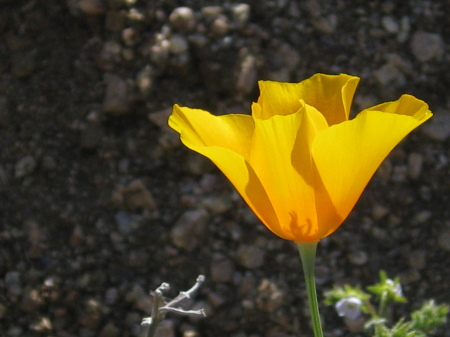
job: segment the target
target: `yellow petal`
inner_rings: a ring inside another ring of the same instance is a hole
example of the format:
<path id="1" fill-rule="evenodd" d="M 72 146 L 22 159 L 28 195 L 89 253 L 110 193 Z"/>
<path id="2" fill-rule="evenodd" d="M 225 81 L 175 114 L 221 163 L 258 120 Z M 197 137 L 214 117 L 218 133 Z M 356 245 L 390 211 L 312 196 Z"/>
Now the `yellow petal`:
<path id="1" fill-rule="evenodd" d="M 260 95 L 258 102 L 261 107 L 260 113 L 252 113 L 256 118 L 265 119 L 269 118 L 274 115 L 286 115 L 294 113 L 301 107 L 300 100 L 304 100 L 309 105 L 313 106 L 323 114 L 327 120 L 328 124 L 332 125 L 347 120 L 349 115 L 354 93 L 359 82 L 359 78 L 343 74 L 337 75 L 331 75 L 317 74 L 299 83 L 284 83 L 268 81 L 259 81 Z"/>
<path id="2" fill-rule="evenodd" d="M 336 75 L 315 74 L 310 78 L 300 83 L 302 84 L 300 96 L 308 104 L 313 106 L 324 115 L 329 125 L 331 125 L 348 120 L 354 94 L 360 78 L 344 74 Z"/>
<path id="3" fill-rule="evenodd" d="M 317 167 L 318 175 L 316 184 L 318 193 L 316 203 L 318 207 L 319 227 L 323 229 L 323 236 L 330 235 L 341 223 L 329 223 L 329 219 L 338 218 L 345 219 L 357 201 L 369 181 L 381 163 L 395 146 L 410 132 L 431 117 L 427 104 L 408 95 L 401 97 L 398 101 L 386 103 L 361 112 L 355 119 L 335 125 L 317 134 L 312 150 L 313 158 Z M 320 205 L 325 205 L 325 210 L 321 209 Z"/>
<path id="4" fill-rule="evenodd" d="M 215 147 L 209 147 L 195 146 L 190 148 L 203 155 L 211 160 L 224 174 L 233 185 L 258 218 L 273 232 L 277 235 L 288 240 L 291 239 L 284 234 L 280 226 L 277 216 L 265 190 L 253 169 L 240 155 L 227 149 L 214 146 Z"/>
<path id="5" fill-rule="evenodd" d="M 169 126 L 179 133 L 182 141 L 187 147 L 191 148 L 194 146 L 217 146 L 225 148 L 235 152 L 246 158 L 247 158 L 254 127 L 253 117 L 246 115 L 233 114 L 221 116 L 215 116 L 204 110 L 187 108 L 174 105 L 172 114 L 169 119 Z"/>
<path id="6" fill-rule="evenodd" d="M 272 205 L 265 191 L 253 169 L 246 160 L 249 151 L 254 125 L 252 117 L 245 115 L 235 115 L 215 116 L 206 111 L 181 107 L 175 105 L 172 114 L 169 119 L 169 126 L 179 133 L 181 141 L 188 147 L 210 159 L 226 176 L 261 221 L 276 234 L 287 239 L 282 232 Z"/>
<path id="7" fill-rule="evenodd" d="M 276 115 L 268 119 L 255 119 L 255 129 L 250 156 L 250 163 L 265 190 L 276 213 L 284 235 L 276 234 L 297 242 L 301 238 L 305 241 L 315 240 L 317 232 L 317 224 L 315 208 L 314 191 L 311 181 L 311 161 L 310 146 L 318 130 L 328 127 L 324 117 L 315 108 L 304 105 L 297 113 L 284 116 Z"/>
<path id="8" fill-rule="evenodd" d="M 301 87 L 301 83 L 290 83 L 270 81 L 260 81 L 258 82 L 260 93 L 257 103 L 259 108 L 252 107 L 252 114 L 254 118 L 263 119 L 267 119 L 276 115 L 289 115 L 298 111 L 301 107 L 299 89 Z"/>

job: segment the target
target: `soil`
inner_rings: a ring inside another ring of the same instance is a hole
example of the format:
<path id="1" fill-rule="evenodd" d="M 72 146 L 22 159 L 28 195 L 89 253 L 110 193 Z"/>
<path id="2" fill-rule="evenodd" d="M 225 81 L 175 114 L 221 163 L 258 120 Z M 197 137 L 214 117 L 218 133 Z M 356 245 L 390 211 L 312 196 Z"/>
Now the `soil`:
<path id="1" fill-rule="evenodd" d="M 205 308 L 208 316 L 202 319 L 168 315 L 159 336 L 210 336 L 257 337 L 311 336 L 300 262 L 293 244 L 276 237 L 259 223 L 223 176 L 208 161 L 185 148 L 165 123 L 174 103 L 219 113 L 249 113 L 251 102 L 258 98 L 257 80 L 301 81 L 315 73 L 347 73 L 362 77 L 354 104 L 355 113 L 362 108 L 397 98 L 407 92 L 427 102 L 436 116 L 405 139 L 390 155 L 371 182 L 347 221 L 338 231 L 320 243 L 317 259 L 318 297 L 335 285 L 347 283 L 364 286 L 375 283 L 380 269 L 400 278 L 408 303 L 395 306 L 394 317 L 405 316 L 431 297 L 439 303 L 449 302 L 450 200 L 450 117 L 448 95 L 450 84 L 450 18 L 444 13 L 445 1 L 256 0 L 239 3 L 226 1 L 124 0 L 0 0 L 0 336 L 141 336 L 141 320 L 152 312 L 149 292 L 164 282 L 171 283 L 170 298 L 193 285 L 198 274 L 207 278 L 195 299 L 195 306 Z M 348 331 L 333 309 L 321 304 L 326 336 L 361 336 Z M 450 336 L 448 327 L 437 332 L 437 336 Z"/>

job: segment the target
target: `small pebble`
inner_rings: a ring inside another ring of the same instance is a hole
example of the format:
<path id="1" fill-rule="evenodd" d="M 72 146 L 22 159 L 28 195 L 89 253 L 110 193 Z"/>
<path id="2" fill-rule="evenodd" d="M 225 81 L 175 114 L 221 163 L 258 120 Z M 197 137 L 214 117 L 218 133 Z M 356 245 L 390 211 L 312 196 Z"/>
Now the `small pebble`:
<path id="1" fill-rule="evenodd" d="M 154 72 L 151 66 L 147 65 L 137 74 L 136 79 L 136 84 L 139 89 L 140 93 L 144 95 L 148 95 L 152 90 L 154 86 Z"/>
<path id="2" fill-rule="evenodd" d="M 98 123 L 89 123 L 81 130 L 80 137 L 80 145 L 83 149 L 90 150 L 94 150 L 98 148 L 101 144 L 103 140 L 104 132 L 103 127 Z"/>
<path id="3" fill-rule="evenodd" d="M 9 100 L 7 96 L 0 96 L 0 128 L 2 127 L 6 127 L 10 125 L 10 104 Z"/>
<path id="4" fill-rule="evenodd" d="M 381 19 L 381 23 L 384 29 L 389 33 L 393 34 L 398 33 L 399 29 L 399 25 L 398 23 L 393 17 L 389 16 L 385 16 Z"/>
<path id="5" fill-rule="evenodd" d="M 433 117 L 421 128 L 422 132 L 432 139 L 438 141 L 442 142 L 449 138 L 450 134 L 450 111 L 446 109 L 438 109 L 435 113 Z"/>
<path id="6" fill-rule="evenodd" d="M 105 294 L 105 303 L 108 305 L 112 305 L 116 303 L 119 297 L 119 292 L 117 288 L 108 288 Z"/>
<path id="7" fill-rule="evenodd" d="M 120 187 L 113 192 L 112 199 L 116 204 L 122 205 L 126 208 L 132 211 L 136 211 L 141 209 L 156 210 L 156 203 L 154 198 L 151 192 L 145 185 L 143 181 L 139 179 L 137 179 L 124 186 Z"/>
<path id="8" fill-rule="evenodd" d="M 388 214 L 390 210 L 386 207 L 380 204 L 375 204 L 372 209 L 372 215 L 375 220 L 377 220 L 381 219 Z"/>
<path id="9" fill-rule="evenodd" d="M 408 157 L 408 172 L 409 176 L 413 179 L 417 179 L 420 175 L 422 170 L 423 162 L 423 156 L 419 153 L 411 153 Z"/>
<path id="10" fill-rule="evenodd" d="M 250 269 L 255 269 L 260 267 L 263 265 L 265 257 L 265 251 L 257 247 L 251 245 L 241 244 L 236 253 L 236 258 L 239 263 L 244 267 Z"/>
<path id="11" fill-rule="evenodd" d="M 23 51 L 19 52 L 16 52 L 11 55 L 12 71 L 17 77 L 22 78 L 29 77 L 36 69 L 36 53 L 33 51 Z"/>
<path id="12" fill-rule="evenodd" d="M 248 22 L 250 15 L 250 9 L 251 9 L 250 5 L 249 5 L 245 3 L 241 3 L 232 6 L 232 18 L 234 23 L 238 24 L 239 28 L 240 27 L 244 26 Z"/>
<path id="13" fill-rule="evenodd" d="M 222 196 L 211 196 L 209 197 L 205 197 L 202 201 L 202 206 L 209 210 L 214 214 L 220 214 L 225 212 L 232 208 L 232 204 L 229 198 Z"/>
<path id="14" fill-rule="evenodd" d="M 167 320 L 163 320 L 158 326 L 155 333 L 155 336 L 162 337 L 176 337 L 175 328 L 173 321 L 171 320 L 165 319 Z"/>
<path id="15" fill-rule="evenodd" d="M 124 235 L 128 235 L 132 233 L 138 226 L 138 224 L 132 216 L 132 215 L 122 211 L 118 211 L 120 212 L 116 213 L 115 218 L 117 225 L 119 233 L 123 234 Z"/>
<path id="16" fill-rule="evenodd" d="M 442 58 L 445 49 L 445 45 L 443 39 L 441 35 L 434 33 L 430 33 L 421 31 L 417 31 L 413 36 L 411 42 L 411 48 L 414 55 L 420 62 L 426 62 L 430 61 L 434 59 L 438 59 Z"/>
<path id="17" fill-rule="evenodd" d="M 450 230 L 446 230 L 439 236 L 438 241 L 439 247 L 448 252 L 450 252 Z"/>
<path id="18" fill-rule="evenodd" d="M 120 330 L 114 323 L 110 322 L 108 322 L 102 329 L 100 333 L 99 337 L 119 337 L 120 335 Z"/>
<path id="19" fill-rule="evenodd" d="M 169 20 L 172 26 L 177 30 L 183 32 L 189 32 L 194 29 L 196 24 L 194 11 L 188 7 L 178 7 L 173 10 L 169 17 Z"/>
<path id="20" fill-rule="evenodd" d="M 99 15 L 104 14 L 106 9 L 104 4 L 102 0 L 80 0 L 78 3 L 79 9 L 85 13 L 91 15 Z"/>
<path id="21" fill-rule="evenodd" d="M 229 24 L 228 19 L 227 17 L 223 15 L 219 15 L 219 17 L 214 20 L 210 27 L 210 31 L 215 38 L 216 36 L 216 38 L 225 36 L 228 32 L 229 30 Z"/>
<path id="22" fill-rule="evenodd" d="M 350 253 L 348 256 L 350 263 L 354 264 L 352 265 L 360 266 L 366 264 L 369 258 L 367 253 L 363 251 L 357 251 Z"/>
<path id="23" fill-rule="evenodd" d="M 388 62 L 373 72 L 375 78 L 382 87 L 386 86 L 389 84 L 394 84 L 398 86 L 404 82 L 404 76 L 399 69 L 397 65 L 392 62 Z"/>
<path id="24" fill-rule="evenodd" d="M 423 269 L 426 265 L 426 253 L 422 250 L 417 250 L 415 251 L 409 252 L 407 256 L 408 258 L 409 265 L 415 270 L 419 270 Z"/>
<path id="25" fill-rule="evenodd" d="M 37 164 L 35 159 L 31 155 L 27 155 L 18 161 L 15 165 L 15 177 L 17 178 L 21 178 L 26 176 L 32 173 L 35 169 Z"/>
<path id="26" fill-rule="evenodd" d="M 319 17 L 312 18 L 312 23 L 315 28 L 320 32 L 326 34 L 330 34 L 334 33 L 338 25 L 338 19 L 337 15 L 333 14 L 329 14 L 331 15 L 324 17 L 319 16 Z"/>
<path id="27" fill-rule="evenodd" d="M 424 211 L 420 211 L 414 215 L 411 221 L 413 225 L 420 225 L 427 224 L 428 220 L 433 216 L 433 213 L 432 212 L 427 210 L 422 210 Z"/>
<path id="28" fill-rule="evenodd" d="M 179 248 L 184 249 L 188 251 L 193 251 L 200 243 L 202 239 L 205 234 L 206 227 L 209 221 L 209 216 L 207 212 L 201 208 L 197 210 L 189 210 L 182 214 L 176 223 L 171 232 L 171 237 L 173 244 Z"/>
<path id="29" fill-rule="evenodd" d="M 106 90 L 102 108 L 104 112 L 106 112 L 115 115 L 128 114 L 132 109 L 130 95 L 128 87 L 126 81 L 119 76 L 108 72 L 105 76 Z"/>
<path id="30" fill-rule="evenodd" d="M 228 259 L 222 259 L 220 260 L 216 260 L 211 263 L 210 271 L 211 275 L 211 278 L 213 282 L 230 282 L 232 281 L 235 270 L 235 266 L 232 260 Z"/>
<path id="31" fill-rule="evenodd" d="M 155 125 L 162 129 L 164 129 L 168 128 L 167 123 L 168 123 L 168 119 L 172 112 L 172 107 L 171 107 L 161 110 L 152 112 L 148 115 L 148 119 Z"/>
<path id="32" fill-rule="evenodd" d="M 206 6 L 202 8 L 201 13 L 204 18 L 208 21 L 211 22 L 217 18 L 217 17 L 223 13 L 223 8 L 219 6 Z"/>
<path id="33" fill-rule="evenodd" d="M 178 55 L 187 52 L 188 48 L 188 42 L 184 36 L 180 35 L 173 35 L 170 39 L 170 48 L 169 50 L 171 54 Z"/>
<path id="34" fill-rule="evenodd" d="M 280 290 L 276 284 L 267 279 L 263 279 L 258 287 L 258 292 L 255 299 L 256 304 L 257 308 L 263 311 L 270 312 L 274 312 L 278 309 L 284 304 L 285 300 L 285 296 L 284 292 Z"/>

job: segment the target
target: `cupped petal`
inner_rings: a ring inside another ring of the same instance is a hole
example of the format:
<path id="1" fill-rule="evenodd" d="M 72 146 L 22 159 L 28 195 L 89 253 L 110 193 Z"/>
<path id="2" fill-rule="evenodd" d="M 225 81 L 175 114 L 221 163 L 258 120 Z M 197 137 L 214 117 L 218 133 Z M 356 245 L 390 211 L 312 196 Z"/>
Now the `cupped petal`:
<path id="1" fill-rule="evenodd" d="M 299 90 L 301 83 L 291 83 L 271 81 L 260 81 L 258 82 L 260 93 L 257 103 L 254 103 L 252 107 L 252 114 L 254 118 L 261 119 L 267 119 L 277 115 L 289 115 L 297 112 L 302 106 L 300 102 Z"/>
<path id="2" fill-rule="evenodd" d="M 354 94 L 359 81 L 358 77 L 343 74 L 336 75 L 317 74 L 299 83 L 284 83 L 268 81 L 259 81 L 260 95 L 257 103 L 261 106 L 259 113 L 253 115 L 257 118 L 266 119 L 274 115 L 286 115 L 294 113 L 301 107 L 300 100 L 304 100 L 309 105 L 313 106 L 324 115 L 329 125 L 332 125 L 344 121 L 348 119 Z"/>
<path id="3" fill-rule="evenodd" d="M 245 115 L 235 115 L 215 116 L 206 111 L 181 107 L 175 105 L 172 114 L 169 119 L 169 126 L 180 134 L 180 138 L 184 145 L 191 149 L 208 158 L 223 172 L 256 215 L 270 230 L 280 237 L 288 239 L 281 230 L 276 214 L 264 188 L 246 158 L 249 152 L 251 138 L 253 133 L 254 125 L 252 117 Z"/>
<path id="4" fill-rule="evenodd" d="M 286 115 L 275 115 L 268 119 L 255 119 L 255 128 L 250 156 L 250 164 L 261 182 L 273 206 L 285 237 L 294 241 L 316 241 L 317 231 L 317 225 L 314 195 L 314 189 L 311 178 L 311 161 L 310 146 L 317 132 L 328 126 L 322 114 L 312 107 L 305 105 L 294 114 Z"/>
<path id="5" fill-rule="evenodd" d="M 215 116 L 205 110 L 187 108 L 174 105 L 172 114 L 169 118 L 169 126 L 179 133 L 182 141 L 185 145 L 191 148 L 194 146 L 217 146 L 225 148 L 237 153 L 245 158 L 247 157 L 254 128 L 253 117 L 246 115 L 234 114 L 219 116 Z"/>
<path id="6" fill-rule="evenodd" d="M 388 102 L 377 105 L 365 110 L 370 111 L 380 111 L 410 116 L 420 121 L 424 122 L 433 116 L 430 110 L 428 105 L 423 101 L 418 99 L 413 96 L 408 94 L 404 94 L 397 100 L 392 102 Z"/>
<path id="7" fill-rule="evenodd" d="M 240 155 L 227 149 L 214 146 L 215 147 L 209 147 L 195 146 L 190 148 L 203 155 L 211 160 L 225 175 L 255 214 L 273 233 L 285 239 L 289 240 L 280 225 L 277 215 L 264 187 L 261 183 L 255 172 L 248 162 Z"/>
<path id="8" fill-rule="evenodd" d="M 300 96 L 307 104 L 313 106 L 323 114 L 329 125 L 333 125 L 348 120 L 354 94 L 359 82 L 359 78 L 357 77 L 344 74 L 334 75 L 316 74 L 301 83 Z"/>
<path id="9" fill-rule="evenodd" d="M 312 147 L 312 154 L 317 170 L 316 185 L 322 187 L 318 189 L 316 205 L 333 205 L 336 215 L 325 212 L 318 207 L 319 227 L 324 229 L 322 236 L 327 236 L 337 229 L 353 208 L 367 184 L 381 163 L 396 145 L 409 133 L 432 116 L 425 102 L 419 100 L 407 95 L 394 102 L 387 103 L 377 106 L 378 110 L 368 109 L 358 114 L 355 119 L 335 125 L 317 134 Z M 329 224 L 330 219 L 326 217 L 341 219 L 335 223 Z"/>

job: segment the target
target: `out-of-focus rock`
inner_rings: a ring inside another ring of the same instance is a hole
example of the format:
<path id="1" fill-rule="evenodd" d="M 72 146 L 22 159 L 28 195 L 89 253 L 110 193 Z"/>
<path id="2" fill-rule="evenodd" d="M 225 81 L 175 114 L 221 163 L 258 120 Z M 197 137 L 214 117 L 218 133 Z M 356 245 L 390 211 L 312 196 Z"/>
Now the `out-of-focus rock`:
<path id="1" fill-rule="evenodd" d="M 140 209 L 147 209 L 151 210 L 156 209 L 156 203 L 153 196 L 142 180 L 138 179 L 131 182 L 127 185 L 119 188 L 113 192 L 112 198 L 114 203 L 124 206 L 129 209 L 133 211 Z"/>
<path id="2" fill-rule="evenodd" d="M 132 110 L 132 102 L 130 90 L 126 81 L 119 76 L 108 72 L 105 76 L 106 89 L 105 96 L 102 107 L 104 112 L 109 113 L 113 115 L 120 115 L 130 113 Z"/>
<path id="3" fill-rule="evenodd" d="M 188 7 L 176 7 L 169 16 L 169 20 L 172 26 L 177 30 L 183 32 L 189 32 L 194 29 L 196 24 L 195 15 L 194 11 Z"/>
<path id="4" fill-rule="evenodd" d="M 411 42 L 411 49 L 415 57 L 421 62 L 427 62 L 433 59 L 439 59 L 444 55 L 445 45 L 443 39 L 441 35 L 434 33 L 430 33 L 421 31 L 417 31 L 413 36 Z"/>
<path id="5" fill-rule="evenodd" d="M 179 218 L 171 232 L 171 238 L 173 243 L 179 248 L 184 249 L 188 251 L 193 251 L 198 245 L 201 241 L 205 234 L 206 228 L 210 217 L 206 211 L 202 209 L 196 210 L 188 210 Z"/>
<path id="6" fill-rule="evenodd" d="M 450 111 L 441 109 L 441 110 L 438 109 L 432 118 L 421 128 L 422 132 L 432 139 L 438 141 L 445 141 L 450 135 Z"/>
<path id="7" fill-rule="evenodd" d="M 265 252 L 261 249 L 255 246 L 245 244 L 241 244 L 236 253 L 236 257 L 238 262 L 244 267 L 250 269 L 255 269 L 260 267 L 263 265 L 265 257 Z"/>

